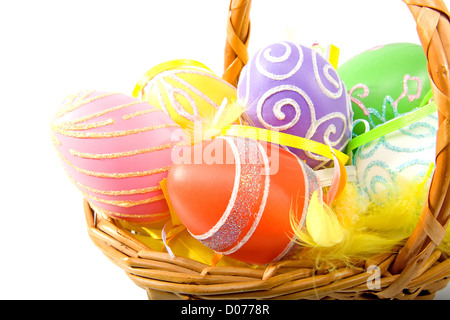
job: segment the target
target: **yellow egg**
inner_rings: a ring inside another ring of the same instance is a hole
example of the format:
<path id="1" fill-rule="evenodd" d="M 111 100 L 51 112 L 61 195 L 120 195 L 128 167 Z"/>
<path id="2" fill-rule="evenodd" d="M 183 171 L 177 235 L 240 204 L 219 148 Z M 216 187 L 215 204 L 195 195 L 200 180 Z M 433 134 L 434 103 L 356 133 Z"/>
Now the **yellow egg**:
<path id="1" fill-rule="evenodd" d="M 134 91 L 134 96 L 142 95 L 143 100 L 147 101 L 151 104 L 162 109 L 166 113 L 179 125 L 183 128 L 193 128 L 195 123 L 201 123 L 204 118 L 212 119 L 226 97 L 228 102 L 236 102 L 236 88 L 216 75 L 202 63 L 191 60 L 173 60 L 158 65 L 148 71 L 137 85 Z"/>

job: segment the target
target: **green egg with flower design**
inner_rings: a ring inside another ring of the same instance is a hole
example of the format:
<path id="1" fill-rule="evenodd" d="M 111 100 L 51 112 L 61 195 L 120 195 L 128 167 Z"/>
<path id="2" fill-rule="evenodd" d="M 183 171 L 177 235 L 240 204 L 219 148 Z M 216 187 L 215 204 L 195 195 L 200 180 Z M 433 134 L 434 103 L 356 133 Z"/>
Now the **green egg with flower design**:
<path id="1" fill-rule="evenodd" d="M 418 108 L 431 88 L 427 67 L 427 61 L 421 45 L 412 43 L 392 43 L 372 48 L 361 53 L 343 63 L 337 71 L 345 85 L 351 98 L 354 115 L 354 125 L 353 134 L 357 136 L 365 132 L 367 125 L 371 129 L 396 117 Z M 358 122 L 365 122 L 366 125 Z"/>

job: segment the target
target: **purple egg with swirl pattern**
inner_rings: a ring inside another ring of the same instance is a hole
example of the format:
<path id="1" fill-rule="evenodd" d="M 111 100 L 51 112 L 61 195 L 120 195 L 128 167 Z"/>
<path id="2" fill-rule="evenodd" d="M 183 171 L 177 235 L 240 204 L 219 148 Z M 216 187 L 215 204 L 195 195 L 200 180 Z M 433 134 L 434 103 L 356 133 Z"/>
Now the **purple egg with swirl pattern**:
<path id="1" fill-rule="evenodd" d="M 238 100 L 246 105 L 246 113 L 253 126 L 286 133 L 305 138 L 329 145 L 338 150 L 343 151 L 351 137 L 353 114 L 350 98 L 344 85 L 333 66 L 321 55 L 314 49 L 288 42 L 281 42 L 271 44 L 257 52 L 248 62 L 242 71 L 238 85 Z M 326 167 L 330 163 L 329 159 L 313 153 L 290 147 L 289 149 L 315 170 Z"/>

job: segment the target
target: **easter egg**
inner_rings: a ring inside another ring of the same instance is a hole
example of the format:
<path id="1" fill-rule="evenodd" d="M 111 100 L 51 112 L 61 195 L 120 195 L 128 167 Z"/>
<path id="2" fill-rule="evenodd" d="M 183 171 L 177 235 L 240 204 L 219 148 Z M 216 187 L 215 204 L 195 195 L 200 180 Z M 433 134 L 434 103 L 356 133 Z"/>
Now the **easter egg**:
<path id="1" fill-rule="evenodd" d="M 238 85 L 238 101 L 243 103 L 246 107 L 246 114 L 254 126 L 282 132 L 324 143 L 340 151 L 344 150 L 351 136 L 352 122 L 352 112 L 350 102 L 344 85 L 332 65 L 313 49 L 290 42 L 280 42 L 271 44 L 259 50 L 249 61 L 242 71 Z M 291 148 L 289 149 L 306 162 L 314 170 L 322 168 L 329 163 L 329 159 L 308 151 Z"/>
<path id="2" fill-rule="evenodd" d="M 427 61 L 421 45 L 411 43 L 393 43 L 370 49 L 359 54 L 342 64 L 337 70 L 340 77 L 345 84 L 351 99 L 354 113 L 354 121 L 366 120 L 371 129 L 402 114 L 407 113 L 418 107 L 425 96 L 431 88 L 427 70 Z M 365 125 L 355 123 L 353 131 L 356 136 L 365 132 Z"/>
<path id="3" fill-rule="evenodd" d="M 167 177 L 169 168 L 172 163 L 171 154 L 173 145 L 172 136 L 176 130 L 181 130 L 177 124 L 159 109 L 141 100 L 121 94 L 96 91 L 86 91 L 66 98 L 56 112 L 51 124 L 53 143 L 62 161 L 63 166 L 70 179 L 92 206 L 115 218 L 138 222 L 149 222 L 169 217 L 169 209 L 159 183 L 162 179 Z"/>
<path id="4" fill-rule="evenodd" d="M 178 152 L 181 160 L 175 160 L 169 172 L 167 183 L 168 195 L 175 213 L 194 238 L 216 252 L 243 262 L 258 264 L 265 264 L 293 253 L 297 246 L 294 241 L 294 232 L 290 223 L 291 213 L 296 221 L 303 225 L 311 194 L 317 189 L 321 196 L 321 189 L 314 173 L 306 164 L 292 153 L 281 148 L 277 145 L 264 143 L 257 140 L 225 136 L 197 144 L 190 148 L 184 148 Z"/>
<path id="5" fill-rule="evenodd" d="M 399 129 L 359 147 L 356 152 L 354 160 L 358 182 L 362 189 L 370 196 L 385 190 L 388 186 L 392 186 L 396 177 L 401 177 L 410 181 L 417 181 L 424 178 L 430 164 L 435 162 L 436 135 L 438 127 L 438 118 L 436 112 L 414 123 Z"/>
<path id="6" fill-rule="evenodd" d="M 202 119 L 207 118 L 212 118 L 225 98 L 230 102 L 236 100 L 236 88 L 231 85 L 217 76 L 205 66 L 198 62 L 190 60 L 173 60 L 157 65 L 148 72 L 146 78 L 147 82 L 143 85 L 142 92 L 142 98 L 151 104 L 162 109 L 167 114 L 178 124 L 183 128 L 193 128 L 195 123 L 201 123 Z"/>

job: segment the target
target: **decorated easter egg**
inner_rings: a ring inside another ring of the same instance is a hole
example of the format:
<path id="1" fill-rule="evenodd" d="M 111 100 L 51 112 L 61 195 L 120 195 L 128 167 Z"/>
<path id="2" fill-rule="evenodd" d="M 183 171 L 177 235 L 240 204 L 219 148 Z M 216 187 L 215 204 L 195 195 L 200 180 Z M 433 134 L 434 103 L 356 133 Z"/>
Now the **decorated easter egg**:
<path id="1" fill-rule="evenodd" d="M 201 123 L 202 119 L 207 118 L 212 118 L 219 108 L 225 97 L 229 103 L 236 100 L 236 88 L 231 85 L 217 76 L 205 66 L 198 62 L 191 60 L 173 60 L 158 65 L 148 71 L 144 78 L 145 83 L 141 84 L 141 90 L 142 98 L 151 104 L 162 109 L 167 114 L 178 124 L 183 128 L 190 128 L 194 127 L 194 123 Z"/>
<path id="2" fill-rule="evenodd" d="M 142 100 L 117 93 L 108 93 L 96 91 L 86 91 L 66 98 L 56 112 L 51 124 L 53 142 L 70 179 L 94 208 L 99 209 L 112 217 L 139 222 L 149 222 L 169 217 L 169 209 L 159 183 L 163 178 L 167 177 L 169 168 L 172 163 L 171 152 L 174 144 L 171 140 L 175 130 L 180 130 L 178 125 L 159 109 Z"/>
<path id="3" fill-rule="evenodd" d="M 426 175 L 430 164 L 434 163 L 435 159 L 436 135 L 438 127 L 438 121 L 437 114 L 434 113 L 414 123 L 399 129 L 372 141 L 358 148 L 355 154 L 355 163 L 358 182 L 363 190 L 370 196 L 372 196 L 392 186 L 397 177 L 401 177 L 413 181 L 422 181 Z"/>
<path id="4" fill-rule="evenodd" d="M 243 103 L 246 107 L 246 114 L 254 126 L 282 132 L 324 143 L 340 151 L 344 150 L 351 136 L 352 122 L 352 110 L 345 87 L 332 65 L 319 54 L 316 50 L 289 42 L 273 43 L 257 52 L 243 69 L 238 85 L 238 101 Z M 329 163 L 329 159 L 316 154 L 291 147 L 291 150 L 315 170 Z"/>
<path id="5" fill-rule="evenodd" d="M 282 149 L 278 145 L 263 143 L 257 140 L 225 136 L 201 143 L 189 148 L 184 148 L 177 153 L 179 157 L 170 169 L 167 181 L 168 195 L 174 211 L 180 220 L 194 238 L 216 252 L 247 263 L 262 264 L 279 259 L 294 252 L 297 246 L 294 241 L 294 232 L 290 223 L 291 213 L 294 220 L 303 225 L 311 194 L 317 189 L 321 196 L 321 189 L 314 173 L 305 163 L 289 151 Z"/>
<path id="6" fill-rule="evenodd" d="M 343 63 L 337 70 L 349 93 L 354 113 L 354 121 L 365 120 L 370 125 L 370 129 L 402 114 L 407 113 L 418 107 L 423 99 L 430 89 L 430 83 L 427 70 L 427 61 L 421 45 L 411 43 L 392 43 L 367 50 Z M 358 135 L 366 131 L 365 125 L 355 123 L 353 133 Z"/>

